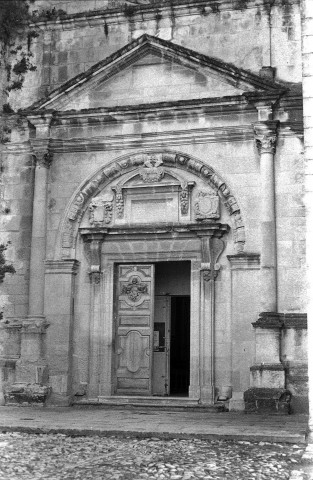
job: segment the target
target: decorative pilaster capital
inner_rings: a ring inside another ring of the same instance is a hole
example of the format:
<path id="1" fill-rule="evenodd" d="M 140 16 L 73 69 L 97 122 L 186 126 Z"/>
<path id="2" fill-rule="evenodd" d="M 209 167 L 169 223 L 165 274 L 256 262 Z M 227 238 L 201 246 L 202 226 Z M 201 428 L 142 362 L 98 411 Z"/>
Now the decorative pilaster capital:
<path id="1" fill-rule="evenodd" d="M 49 151 L 44 151 L 42 152 L 35 152 L 34 157 L 35 157 L 36 165 L 49 169 L 53 159 L 53 154 Z"/>
<path id="2" fill-rule="evenodd" d="M 270 153 L 274 155 L 276 150 L 277 134 L 278 121 L 265 121 L 254 124 L 254 132 L 256 144 L 258 151 L 260 155 L 264 153 Z"/>
<path id="3" fill-rule="evenodd" d="M 43 167 L 48 169 L 50 167 L 53 157 L 53 155 L 50 149 L 50 140 L 48 139 L 32 139 L 31 142 L 33 153 L 34 159 L 35 157 L 36 166 Z"/>

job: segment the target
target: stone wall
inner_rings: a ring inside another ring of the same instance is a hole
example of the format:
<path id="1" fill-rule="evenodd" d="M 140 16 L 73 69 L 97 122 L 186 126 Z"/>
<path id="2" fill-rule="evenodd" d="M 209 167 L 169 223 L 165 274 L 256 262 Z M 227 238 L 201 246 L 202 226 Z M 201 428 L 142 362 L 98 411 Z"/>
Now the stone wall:
<path id="1" fill-rule="evenodd" d="M 102 167 L 123 156 L 149 149 L 169 149 L 193 156 L 220 173 L 238 200 L 246 232 L 245 257 L 237 257 L 232 235 L 228 235 L 227 248 L 221 260 L 222 270 L 216 282 L 216 363 L 217 385 L 232 385 L 233 392 L 242 392 L 249 387 L 249 368 L 255 360 L 255 340 L 252 324 L 260 312 L 260 225 L 261 203 L 260 159 L 255 144 L 252 125 L 258 121 L 257 111 L 253 109 L 221 116 L 219 111 L 209 115 L 204 108 L 201 113 L 172 114 L 166 117 L 150 112 L 132 118 L 112 112 L 105 121 L 59 119 L 51 126 L 54 154 L 47 181 L 47 225 L 46 258 L 49 264 L 46 285 L 46 313 L 51 325 L 48 330 L 48 345 L 51 381 L 56 400 L 63 395 L 70 397 L 72 380 L 77 387 L 87 381 L 88 336 L 84 323 L 90 308 L 88 266 L 82 243 L 77 239 L 77 258 L 80 262 L 75 280 L 70 279 L 70 267 L 53 264 L 61 255 L 60 241 L 66 209 L 82 184 Z M 276 71 L 276 79 L 293 88 L 290 98 L 298 96 L 296 88 L 301 80 L 300 10 L 298 1 L 285 1 L 270 8 L 268 2 L 205 2 L 201 1 L 145 3 L 129 2 L 126 8 L 118 2 L 92 1 L 37 1 L 32 6 L 32 10 L 54 8 L 68 12 L 54 19 L 37 22 L 40 35 L 32 41 L 31 50 L 37 70 L 26 74 L 22 92 L 12 91 L 7 99 L 14 110 L 24 108 L 145 33 L 174 43 L 258 74 L 262 67 L 271 65 Z M 278 312 L 297 313 L 305 311 L 304 274 L 304 229 L 302 137 L 302 114 L 297 98 L 292 108 L 284 99 L 274 118 L 280 122 L 275 160 Z M 6 115 L 8 140 L 2 150 L 1 197 L 3 204 L 1 231 L 4 241 L 11 240 L 7 258 L 13 262 L 17 274 L 5 277 L 0 300 L 7 322 L 17 322 L 28 314 L 28 290 L 34 171 L 31 143 L 35 129 L 28 121 Z M 184 98 L 207 97 L 234 93 L 236 88 L 218 82 L 206 83 L 200 75 L 186 73 L 185 67 L 163 62 L 158 92 L 154 87 L 154 78 L 159 72 L 151 59 L 136 62 L 113 79 L 108 93 L 108 84 L 98 90 L 91 102 L 74 100 L 70 107 L 74 109 L 97 107 L 98 99 L 107 96 L 105 106 L 114 107 L 121 104 L 166 100 L 174 100 L 184 93 Z M 303 404 L 305 395 L 305 330 L 288 329 L 282 333 L 282 360 L 288 369 L 287 386 Z M 65 282 L 55 285 L 51 274 L 59 269 Z M 76 302 L 75 325 L 80 328 L 73 333 L 73 313 L 70 305 L 73 298 Z M 227 211 L 223 209 L 221 222 L 230 223 Z M 144 86 L 137 73 L 145 76 Z M 64 302 L 57 299 L 65 292 Z"/>
<path id="2" fill-rule="evenodd" d="M 37 23 L 42 34 L 32 42 L 33 63 L 37 66 L 37 72 L 28 73 L 24 84 L 23 95 L 12 92 L 9 100 L 14 109 L 25 107 L 74 76 L 84 71 L 142 34 L 147 33 L 217 58 L 257 73 L 261 67 L 271 65 L 276 69 L 277 79 L 289 82 L 301 82 L 300 11 L 298 1 L 289 0 L 276 5 L 270 10 L 268 4 L 261 1 L 245 2 L 244 7 L 237 3 L 221 1 L 212 3 L 204 2 L 174 2 L 170 8 L 167 3 L 139 5 L 128 14 L 122 7 L 106 9 L 105 2 L 59 2 L 55 1 L 41 2 L 37 0 L 31 8 L 40 10 L 44 7 L 60 8 L 69 13 L 69 17 L 61 16 L 62 20 Z M 101 9 L 92 14 L 92 8 Z"/>

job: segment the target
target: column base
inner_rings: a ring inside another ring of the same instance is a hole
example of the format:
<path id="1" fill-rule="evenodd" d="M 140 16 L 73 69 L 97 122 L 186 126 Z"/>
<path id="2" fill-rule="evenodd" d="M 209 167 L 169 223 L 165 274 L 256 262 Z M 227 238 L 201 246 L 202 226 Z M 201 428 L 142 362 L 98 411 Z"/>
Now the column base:
<path id="1" fill-rule="evenodd" d="M 44 406 L 52 388 L 38 384 L 32 383 L 14 383 L 9 386 L 5 387 L 4 391 L 5 405 L 17 405 L 24 406 L 39 405 Z"/>
<path id="2" fill-rule="evenodd" d="M 245 411 L 244 393 L 242 392 L 233 392 L 232 397 L 229 401 L 229 411 L 241 412 Z"/>
<path id="3" fill-rule="evenodd" d="M 200 389 L 199 385 L 190 385 L 189 388 L 189 398 L 201 399 L 200 398 Z"/>
<path id="4" fill-rule="evenodd" d="M 214 405 L 215 399 L 215 387 L 212 385 L 204 385 L 202 386 L 201 387 L 201 391 L 200 402 L 202 405 L 206 405 L 209 406 Z"/>

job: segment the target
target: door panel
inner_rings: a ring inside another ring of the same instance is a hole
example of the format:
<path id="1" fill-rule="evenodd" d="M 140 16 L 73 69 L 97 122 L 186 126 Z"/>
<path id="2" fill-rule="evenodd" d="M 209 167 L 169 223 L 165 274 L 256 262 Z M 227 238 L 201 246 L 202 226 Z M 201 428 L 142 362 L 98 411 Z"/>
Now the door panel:
<path id="1" fill-rule="evenodd" d="M 155 310 L 154 333 L 153 364 L 152 380 L 153 379 L 152 393 L 156 395 L 169 395 L 169 368 L 168 370 L 169 362 L 169 337 L 169 330 L 170 298 L 165 296 L 155 296 Z"/>
<path id="2" fill-rule="evenodd" d="M 116 333 L 116 393 L 120 394 L 137 395 L 151 395 L 152 336 L 154 305 L 154 265 L 135 265 L 118 265 L 116 312 L 117 335 Z"/>

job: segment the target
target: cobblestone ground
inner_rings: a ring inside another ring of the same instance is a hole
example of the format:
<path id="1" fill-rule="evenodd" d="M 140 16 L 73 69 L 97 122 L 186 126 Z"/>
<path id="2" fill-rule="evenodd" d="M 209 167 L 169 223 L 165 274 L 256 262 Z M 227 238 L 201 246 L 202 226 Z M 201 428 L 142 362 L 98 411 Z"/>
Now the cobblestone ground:
<path id="1" fill-rule="evenodd" d="M 284 444 L 270 444 L 266 442 L 253 443 L 244 441 L 208 440 L 189 439 L 163 440 L 152 438 L 147 439 L 110 437 L 69 437 L 65 435 L 13 433 L 0 434 L 0 480 L 46 479 L 53 480 L 76 479 L 111 480 L 170 479 L 174 480 L 209 479 L 234 479 L 238 480 L 261 479 L 279 480 L 293 478 L 311 478 L 299 475 L 300 471 L 299 461 L 303 452 L 303 446 Z"/>

